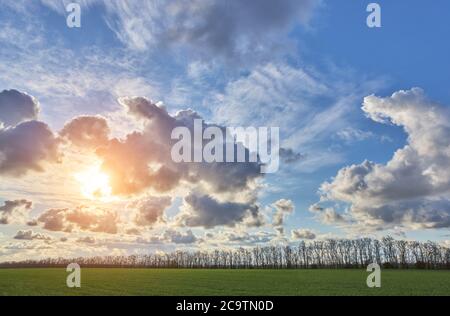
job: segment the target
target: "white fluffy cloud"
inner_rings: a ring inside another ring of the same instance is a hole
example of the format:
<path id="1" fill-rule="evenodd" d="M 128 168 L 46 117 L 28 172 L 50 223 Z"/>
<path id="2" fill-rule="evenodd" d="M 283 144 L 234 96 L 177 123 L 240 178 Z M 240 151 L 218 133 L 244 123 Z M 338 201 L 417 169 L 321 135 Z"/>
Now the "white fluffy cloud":
<path id="1" fill-rule="evenodd" d="M 350 216 L 360 224 L 367 224 L 381 228 L 394 225 L 402 225 L 414 228 L 429 228 L 450 227 L 450 109 L 427 99 L 421 89 L 415 88 L 407 91 L 399 91 L 388 97 L 382 98 L 372 95 L 365 98 L 362 109 L 370 119 L 382 123 L 390 123 L 403 127 L 408 136 L 407 144 L 395 152 L 391 160 L 385 164 L 379 164 L 368 161 L 341 169 L 333 180 L 322 184 L 321 189 L 325 200 L 343 201 L 350 204 Z"/>

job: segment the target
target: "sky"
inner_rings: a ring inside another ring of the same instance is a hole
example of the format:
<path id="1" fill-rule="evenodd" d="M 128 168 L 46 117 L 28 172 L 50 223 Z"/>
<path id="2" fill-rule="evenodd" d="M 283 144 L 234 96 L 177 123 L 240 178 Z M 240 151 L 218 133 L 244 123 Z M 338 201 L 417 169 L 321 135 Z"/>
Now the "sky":
<path id="1" fill-rule="evenodd" d="M 368 1 L 285 0 L 235 1 L 128 1 L 80 0 L 81 28 L 67 26 L 66 0 L 0 0 L 0 261 L 21 260 L 29 258 L 130 254 L 287 244 L 333 238 L 383 237 L 387 235 L 410 240 L 432 240 L 449 244 L 450 210 L 450 42 L 446 40 L 450 27 L 448 0 L 436 0 L 431 7 L 423 0 L 377 1 L 381 8 L 381 28 L 369 28 L 366 23 Z M 191 128 L 194 119 L 202 118 L 210 127 L 280 127 L 280 168 L 276 173 L 260 174 L 258 163 L 175 163 L 170 157 L 172 129 L 179 126 Z"/>

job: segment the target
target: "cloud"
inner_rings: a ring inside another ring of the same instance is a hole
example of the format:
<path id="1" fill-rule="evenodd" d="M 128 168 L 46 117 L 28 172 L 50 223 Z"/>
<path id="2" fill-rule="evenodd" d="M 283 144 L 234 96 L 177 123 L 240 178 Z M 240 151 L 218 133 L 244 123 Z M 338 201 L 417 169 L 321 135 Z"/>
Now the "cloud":
<path id="1" fill-rule="evenodd" d="M 125 230 L 125 233 L 129 235 L 141 235 L 141 231 L 139 229 L 135 228 L 129 228 Z"/>
<path id="2" fill-rule="evenodd" d="M 275 210 L 275 212 L 273 216 L 272 225 L 283 235 L 284 231 L 283 227 L 285 218 L 294 212 L 295 208 L 294 204 L 291 200 L 281 199 L 271 205 Z"/>
<path id="3" fill-rule="evenodd" d="M 69 210 L 67 209 L 51 209 L 44 212 L 39 216 L 38 221 L 39 222 L 43 224 L 43 228 L 47 230 L 54 231 L 70 231 L 72 230 L 72 226 L 68 226 L 66 222 L 65 221 L 65 213 Z"/>
<path id="4" fill-rule="evenodd" d="M 108 124 L 105 118 L 98 116 L 79 116 L 66 123 L 64 127 L 60 132 L 60 136 L 66 139 L 76 146 L 87 148 L 96 148 L 108 143 L 110 130 L 109 129 Z"/>
<path id="5" fill-rule="evenodd" d="M 115 138 L 109 141 L 108 145 L 97 150 L 97 154 L 103 161 L 102 167 L 110 176 L 110 182 L 114 194 L 130 195 L 139 193 L 146 189 L 152 189 L 162 193 L 175 189 L 182 184 L 199 185 L 203 184 L 207 185 L 210 191 L 218 193 L 229 192 L 239 192 L 248 191 L 252 183 L 261 177 L 259 163 L 202 163 L 174 163 L 171 156 L 172 146 L 178 141 L 171 139 L 172 130 L 176 127 L 181 126 L 187 127 L 193 135 L 193 120 L 200 117 L 197 113 L 189 110 L 181 111 L 174 115 L 170 115 L 161 103 L 155 103 L 143 97 L 122 98 L 118 101 L 128 109 L 129 113 L 145 122 L 144 130 L 140 132 L 134 132 L 127 135 L 125 139 L 119 139 Z"/>
<path id="6" fill-rule="evenodd" d="M 36 233 L 31 230 L 19 230 L 14 237 L 14 239 L 25 240 L 48 240 L 46 241 L 53 239 L 49 236 L 44 234 L 38 233 Z"/>
<path id="7" fill-rule="evenodd" d="M 368 131 L 364 131 L 357 128 L 347 127 L 340 130 L 336 133 L 337 138 L 343 141 L 347 144 L 352 144 L 356 142 L 360 142 L 370 140 L 374 141 L 378 141 L 382 143 L 391 142 L 393 141 L 389 136 L 385 135 L 377 135 L 372 132 Z"/>
<path id="8" fill-rule="evenodd" d="M 339 213 L 333 208 L 326 208 L 320 212 L 319 217 L 320 221 L 325 224 L 333 225 L 340 224 L 347 224 L 351 221 L 343 215 Z"/>
<path id="9" fill-rule="evenodd" d="M 9 201 L 10 200 L 5 201 L 3 206 L 0 207 L 0 224 L 19 223 L 24 223 L 26 220 L 32 207 L 32 202 L 23 199 L 19 200 Z"/>
<path id="10" fill-rule="evenodd" d="M 377 81 L 369 81 L 364 78 L 356 78 L 336 68 L 319 71 L 311 67 L 303 67 L 285 62 L 274 61 L 259 64 L 247 72 L 226 82 L 224 87 L 211 93 L 205 98 L 205 102 L 211 108 L 214 121 L 227 126 L 280 126 L 281 145 L 284 164 L 299 161 L 295 165 L 295 171 L 311 173 L 322 167 L 338 164 L 344 160 L 344 156 L 337 148 L 332 146 L 336 141 L 336 133 L 347 127 L 354 125 L 357 120 L 355 108 L 362 97 L 374 89 L 378 88 L 382 85 Z M 293 151 L 292 155 L 289 150 Z"/>
<path id="11" fill-rule="evenodd" d="M 295 152 L 290 148 L 280 148 L 279 153 L 282 160 L 286 163 L 294 163 L 299 161 L 305 158 L 305 155 Z"/>
<path id="12" fill-rule="evenodd" d="M 32 220 L 27 221 L 26 225 L 29 226 L 36 226 L 38 225 L 38 221 L 36 219 L 32 219 Z"/>
<path id="13" fill-rule="evenodd" d="M 260 231 L 255 233 L 239 232 L 227 232 L 221 236 L 219 234 L 219 241 L 221 237 L 222 238 L 231 243 L 239 243 L 239 244 L 243 243 L 251 245 L 254 244 L 264 244 L 270 242 L 277 236 L 273 233 L 264 231 Z"/>
<path id="14" fill-rule="evenodd" d="M 203 237 L 200 239 L 202 243 L 211 247 L 216 247 L 220 249 L 223 249 L 229 246 L 235 247 L 237 245 L 241 246 L 243 245 L 252 246 L 265 244 L 269 243 L 274 240 L 278 236 L 273 232 L 264 231 L 250 232 L 242 231 L 234 229 L 228 229 L 230 230 L 210 231 L 205 233 Z"/>
<path id="15" fill-rule="evenodd" d="M 276 40 L 275 34 L 279 37 L 287 38 L 287 34 L 295 25 L 308 23 L 313 10 L 320 1 L 310 0 L 284 0 L 275 2 L 270 0 L 250 1 L 239 1 L 233 0 L 225 2 L 221 1 L 194 0 L 189 2 L 181 1 L 124 2 L 120 1 L 104 1 L 108 13 L 107 23 L 121 41 L 129 48 L 141 51 L 145 51 L 151 48 L 166 48 L 170 47 L 202 55 L 222 56 L 236 58 L 252 53 L 253 55 L 273 47 Z"/>
<path id="16" fill-rule="evenodd" d="M 368 161 L 340 169 L 333 181 L 322 183 L 321 189 L 323 200 L 341 201 L 350 204 L 349 214 L 358 224 L 373 227 L 386 228 L 395 225 L 401 225 L 412 228 L 429 228 L 450 227 L 450 109 L 427 99 L 420 88 L 414 88 L 407 91 L 399 91 L 386 98 L 382 98 L 372 95 L 365 98 L 362 109 L 368 117 L 377 122 L 388 123 L 403 127 L 408 136 L 406 145 L 395 152 L 391 160 L 384 165 Z"/>
<path id="17" fill-rule="evenodd" d="M 135 224 L 139 226 L 151 226 L 156 223 L 163 220 L 164 211 L 170 206 L 172 201 L 170 197 L 148 197 L 135 202 L 131 207 L 136 208 L 136 215 L 134 219 Z"/>
<path id="18" fill-rule="evenodd" d="M 347 127 L 337 132 L 337 136 L 341 139 L 348 143 L 358 141 L 363 141 L 372 138 L 377 137 L 372 132 L 368 131 L 364 131 L 350 127 Z"/>
<path id="19" fill-rule="evenodd" d="M 218 203 L 229 215 L 201 209 L 201 214 L 208 217 L 204 220 L 198 219 L 198 213 L 191 213 L 195 218 L 187 221 L 190 225 L 216 225 L 220 223 L 232 225 L 241 220 L 246 221 L 246 225 L 261 225 L 261 218 L 258 214 L 258 208 L 255 204 L 258 182 L 262 177 L 260 170 L 260 163 L 247 162 L 241 163 L 208 163 L 204 162 L 192 163 L 176 163 L 172 160 L 171 151 L 173 144 L 179 140 L 171 139 L 172 129 L 180 126 L 187 127 L 193 135 L 193 120 L 201 117 L 197 113 L 191 110 L 180 111 L 173 115 L 169 114 L 162 103 L 155 103 L 145 97 L 125 97 L 119 99 L 119 103 L 127 110 L 129 115 L 143 122 L 143 129 L 129 133 L 123 138 L 108 138 L 108 128 L 104 118 L 83 116 L 78 117 L 66 124 L 60 135 L 79 146 L 95 153 L 101 162 L 101 169 L 108 175 L 112 194 L 130 197 L 146 192 L 159 194 L 163 192 L 186 195 L 189 191 L 200 190 L 213 201 L 217 198 L 230 201 L 230 205 Z M 46 212 L 40 219 L 46 229 L 61 231 L 69 231 L 74 228 L 93 230 L 93 227 L 84 227 L 78 222 L 70 221 L 69 215 L 76 211 L 54 209 Z M 169 203 L 167 198 L 155 202 L 143 200 L 135 205 L 137 212 L 135 223 L 140 226 L 152 225 L 162 218 L 162 212 Z M 98 228 L 99 224 L 94 219 L 90 218 L 99 231 L 111 232 L 115 230 L 114 225 L 107 228 Z M 236 156 L 238 144 L 234 144 Z M 218 216 L 216 221 L 212 216 Z M 115 223 L 112 218 L 109 223 Z M 249 150 L 244 148 L 247 155 Z M 204 129 L 209 125 L 204 124 Z"/>
<path id="20" fill-rule="evenodd" d="M 307 229 L 294 229 L 296 230 L 292 230 L 291 233 L 293 239 L 305 239 L 312 240 L 316 238 L 316 234 L 311 230 Z"/>
<path id="21" fill-rule="evenodd" d="M 189 244 L 194 243 L 197 241 L 197 237 L 195 236 L 191 230 L 189 230 L 185 232 L 181 232 L 174 230 L 166 230 L 164 234 L 164 239 L 170 242 L 177 244 Z"/>
<path id="22" fill-rule="evenodd" d="M 264 63 L 253 68 L 249 74 L 227 83 L 223 92 L 214 94 L 209 102 L 213 105 L 214 120 L 228 126 L 241 126 L 245 124 L 253 126 L 282 126 L 286 132 L 290 132 L 294 127 L 298 129 L 299 117 L 309 118 L 312 111 L 317 111 L 319 98 L 330 93 L 330 87 L 322 83 L 320 77 L 313 71 L 294 67 L 284 63 Z"/>
<path id="23" fill-rule="evenodd" d="M 16 90 L 3 90 L 0 94 L 0 122 L 3 122 L 5 126 L 14 126 L 20 123 L 25 121 L 36 120 L 40 110 L 39 102 L 33 97 L 25 93 L 20 92 Z"/>
<path id="24" fill-rule="evenodd" d="M 325 224 L 331 225 L 342 224 L 348 224 L 351 222 L 351 218 L 348 218 L 348 216 L 339 213 L 332 207 L 326 207 L 326 208 L 319 205 L 321 203 L 317 203 L 315 204 L 314 204 L 309 207 L 309 211 L 315 214 L 315 217 L 321 222 Z"/>
<path id="25" fill-rule="evenodd" d="M 76 242 L 81 243 L 92 244 L 96 243 L 96 239 L 94 237 L 88 236 L 84 236 L 86 237 L 81 237 L 76 240 Z"/>
<path id="26" fill-rule="evenodd" d="M 117 215 L 115 212 L 103 210 L 98 208 L 83 206 L 84 205 L 71 209 L 51 209 L 44 212 L 38 217 L 38 221 L 43 225 L 43 228 L 52 231 L 59 231 L 70 232 L 75 229 L 83 231 L 100 232 L 112 234 L 116 234 L 118 230 L 117 224 L 119 220 Z"/>
<path id="27" fill-rule="evenodd" d="M 239 223 L 245 222 L 246 218 L 251 218 L 258 217 L 259 213 L 259 207 L 254 204 L 250 204 L 230 202 L 220 202 L 209 196 L 192 193 L 184 198 L 185 211 L 181 213 L 179 220 L 183 224 L 190 227 L 197 227 L 201 226 L 207 228 L 212 228 L 216 226 L 228 226 L 232 227 Z"/>
<path id="28" fill-rule="evenodd" d="M 44 163 L 58 162 L 60 158 L 59 147 L 59 142 L 46 123 L 35 121 L 26 121 L 15 126 L 4 129 L 0 129 L 0 175 L 21 176 L 32 170 L 38 172 L 44 171 Z"/>

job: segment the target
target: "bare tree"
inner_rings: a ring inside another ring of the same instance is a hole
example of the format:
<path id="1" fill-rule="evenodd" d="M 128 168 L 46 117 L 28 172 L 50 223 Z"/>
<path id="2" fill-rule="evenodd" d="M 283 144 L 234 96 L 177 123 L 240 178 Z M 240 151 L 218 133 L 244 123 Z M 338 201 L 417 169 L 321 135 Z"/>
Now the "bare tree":
<path id="1" fill-rule="evenodd" d="M 358 268 L 365 267 L 370 263 L 375 262 L 388 268 L 450 269 L 450 249 L 431 241 L 424 242 L 396 240 L 388 236 L 378 240 L 364 238 L 352 240 L 340 239 L 332 239 L 310 242 L 300 241 L 297 245 L 271 246 L 248 248 L 241 247 L 235 250 L 223 250 L 199 251 L 191 252 L 179 250 L 173 253 L 159 254 L 150 254 L 123 256 L 105 256 L 83 257 L 67 259 L 61 258 L 49 258 L 38 260 L 28 260 L 17 262 L 6 262 L 0 263 L 0 267 L 63 267 L 72 262 L 76 262 L 83 266 L 104 267 L 119 267 L 176 268 L 253 269 L 266 269 L 323 268 Z"/>

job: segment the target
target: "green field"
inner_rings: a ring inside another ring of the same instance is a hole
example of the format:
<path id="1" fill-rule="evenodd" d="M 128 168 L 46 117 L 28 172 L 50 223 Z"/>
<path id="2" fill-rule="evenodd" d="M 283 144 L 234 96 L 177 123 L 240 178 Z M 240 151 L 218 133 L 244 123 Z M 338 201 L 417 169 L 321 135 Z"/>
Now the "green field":
<path id="1" fill-rule="evenodd" d="M 265 295 L 421 295 L 450 295 L 450 271 L 394 270 L 383 270 L 381 275 L 382 281 L 381 288 L 370 289 L 366 285 L 366 278 L 369 273 L 362 270 L 189 270 L 149 269 L 120 269 L 86 268 L 82 269 L 81 278 L 81 288 L 73 289 L 66 287 L 66 269 L 47 268 L 45 269 L 0 269 L 0 295 L 170 295 L 191 296 L 214 295 L 240 295 L 244 296 Z"/>

